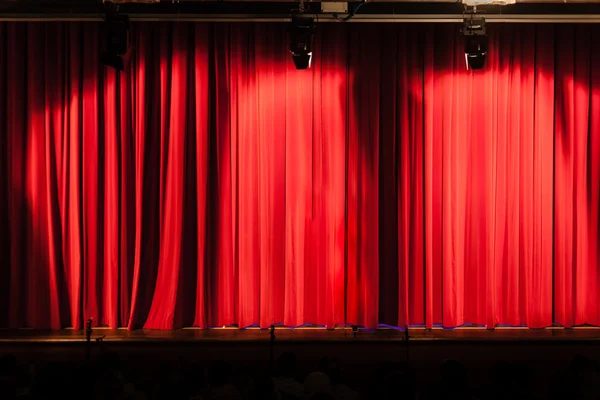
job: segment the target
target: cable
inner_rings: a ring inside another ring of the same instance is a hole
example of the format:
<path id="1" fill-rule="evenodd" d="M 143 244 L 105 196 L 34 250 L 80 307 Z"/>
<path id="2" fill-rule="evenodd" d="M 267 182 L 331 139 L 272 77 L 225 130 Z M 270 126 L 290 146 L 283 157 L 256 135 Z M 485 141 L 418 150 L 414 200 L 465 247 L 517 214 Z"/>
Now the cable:
<path id="1" fill-rule="evenodd" d="M 342 18 L 339 17 L 339 14 L 336 13 L 332 14 L 333 18 L 341 22 L 346 22 L 353 18 L 360 9 L 365 3 L 365 0 L 362 0 L 360 4 L 349 14 L 346 17 Z"/>

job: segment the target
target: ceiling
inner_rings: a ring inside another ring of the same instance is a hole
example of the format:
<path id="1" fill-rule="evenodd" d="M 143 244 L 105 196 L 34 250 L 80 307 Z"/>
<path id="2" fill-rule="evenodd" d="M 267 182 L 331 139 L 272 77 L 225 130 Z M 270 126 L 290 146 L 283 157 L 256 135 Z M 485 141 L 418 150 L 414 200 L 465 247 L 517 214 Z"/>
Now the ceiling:
<path id="1" fill-rule="evenodd" d="M 106 3 L 102 0 L 0 0 L 0 20 L 98 20 L 108 7 L 130 15 L 131 20 L 202 20 L 206 19 L 221 20 L 281 20 L 289 17 L 291 11 L 298 8 L 298 0 L 217 0 L 112 0 Z M 516 0 L 517 4 L 502 6 L 486 6 L 478 7 L 478 11 L 484 11 L 489 22 L 523 21 L 528 22 L 589 22 L 600 23 L 600 0 Z M 454 0 L 413 1 L 408 0 L 368 0 L 352 20 L 352 22 L 391 21 L 396 22 L 413 21 L 458 22 L 466 9 L 460 1 Z M 319 20 L 323 22 L 334 21 L 330 13 L 322 13 L 322 4 L 318 0 L 303 3 L 307 12 L 320 14 Z M 350 0 L 348 5 L 349 11 L 353 10 L 361 0 Z"/>

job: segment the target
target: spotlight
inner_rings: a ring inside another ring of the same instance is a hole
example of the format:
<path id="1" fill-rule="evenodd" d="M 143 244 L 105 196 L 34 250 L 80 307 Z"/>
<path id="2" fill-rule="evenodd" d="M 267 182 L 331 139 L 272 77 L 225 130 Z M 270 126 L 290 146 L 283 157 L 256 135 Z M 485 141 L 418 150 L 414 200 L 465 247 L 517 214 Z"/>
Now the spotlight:
<path id="1" fill-rule="evenodd" d="M 484 68 L 486 57 L 488 50 L 488 39 L 486 31 L 485 19 L 481 17 L 476 19 L 473 15 L 469 18 L 465 18 L 463 22 L 463 33 L 465 40 L 465 54 L 467 69 L 477 70 Z"/>
<path id="2" fill-rule="evenodd" d="M 292 19 L 292 24 L 290 28 L 290 51 L 297 70 L 304 70 L 310 68 L 312 57 L 312 47 L 315 25 L 313 18 L 300 16 L 294 16 Z"/>
<path id="3" fill-rule="evenodd" d="M 105 50 L 101 52 L 100 58 L 102 63 L 107 66 L 114 68 L 120 71 L 124 70 L 123 60 L 121 56 L 127 53 L 128 48 L 129 30 L 129 19 L 127 15 L 112 14 L 108 14 L 106 18 L 105 24 L 106 37 Z"/>

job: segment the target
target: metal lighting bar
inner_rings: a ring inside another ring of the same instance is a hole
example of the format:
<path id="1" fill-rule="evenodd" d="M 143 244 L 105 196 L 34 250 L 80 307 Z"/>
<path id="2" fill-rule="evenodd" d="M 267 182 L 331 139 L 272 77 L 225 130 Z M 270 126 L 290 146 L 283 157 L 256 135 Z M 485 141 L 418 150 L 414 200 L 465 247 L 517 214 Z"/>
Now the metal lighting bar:
<path id="1" fill-rule="evenodd" d="M 166 21 L 213 22 L 261 22 L 288 23 L 292 20 L 289 15 L 241 14 L 185 14 L 176 15 L 128 14 L 130 21 L 147 21 L 151 22 Z M 459 14 L 359 14 L 347 22 L 356 23 L 462 23 L 465 15 Z M 600 14 L 547 15 L 539 14 L 526 15 L 522 14 L 506 14 L 502 15 L 486 14 L 486 23 L 600 23 Z M 0 21 L 22 21 L 39 22 L 62 21 L 102 21 L 102 17 L 97 14 L 0 14 Z M 340 23 L 339 20 L 328 14 L 318 14 L 318 23 Z"/>

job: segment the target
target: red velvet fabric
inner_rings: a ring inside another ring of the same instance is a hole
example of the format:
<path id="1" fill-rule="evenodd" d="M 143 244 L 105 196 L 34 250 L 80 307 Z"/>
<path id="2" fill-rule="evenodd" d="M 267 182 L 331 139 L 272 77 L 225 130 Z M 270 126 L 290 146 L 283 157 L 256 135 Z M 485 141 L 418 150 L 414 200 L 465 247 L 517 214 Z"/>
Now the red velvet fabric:
<path id="1" fill-rule="evenodd" d="M 460 28 L 455 25 L 409 25 L 319 24 L 312 70 L 296 71 L 287 50 L 286 26 L 277 24 L 134 23 L 125 71 L 119 74 L 98 64 L 102 25 L 94 23 L 0 23 L 0 327 L 79 328 L 88 317 L 100 325 L 172 329 L 184 326 L 318 325 L 462 325 L 600 325 L 599 199 L 600 195 L 600 56 L 593 43 L 600 31 L 596 25 L 490 25 L 491 47 L 485 70 L 466 71 Z"/>

